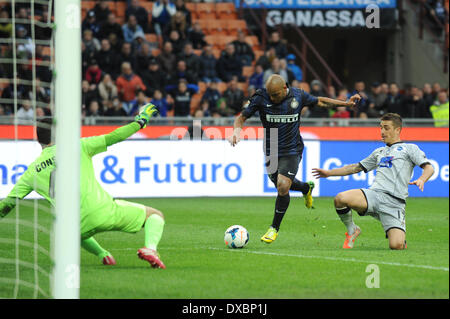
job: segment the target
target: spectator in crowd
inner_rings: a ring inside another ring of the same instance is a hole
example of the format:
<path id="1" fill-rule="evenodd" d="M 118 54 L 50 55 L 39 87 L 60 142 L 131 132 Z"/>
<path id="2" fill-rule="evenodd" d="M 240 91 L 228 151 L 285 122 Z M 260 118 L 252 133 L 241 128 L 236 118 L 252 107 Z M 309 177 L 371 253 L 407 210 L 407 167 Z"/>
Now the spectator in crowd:
<path id="1" fill-rule="evenodd" d="M 381 88 L 381 84 L 378 82 L 374 82 L 371 86 L 371 90 L 368 94 L 367 96 L 369 101 L 369 106 L 367 110 L 367 116 L 370 118 L 379 118 L 382 114 L 383 109 L 382 109 L 387 96 L 386 94 L 382 93 Z"/>
<path id="2" fill-rule="evenodd" d="M 116 34 L 112 33 L 110 33 L 107 39 L 109 40 L 111 47 L 116 54 L 118 55 L 122 47 L 123 42 L 124 43 L 123 39 L 119 39 Z"/>
<path id="3" fill-rule="evenodd" d="M 6 111 L 3 105 L 0 105 L 0 116 L 5 116 L 6 114 L 7 116 Z"/>
<path id="4" fill-rule="evenodd" d="M 218 61 L 217 65 L 217 69 L 219 77 L 222 81 L 227 82 L 231 80 L 233 76 L 238 76 L 238 79 L 243 81 L 244 79 L 242 76 L 242 65 L 240 59 L 236 56 L 234 45 L 231 43 L 227 44 L 225 49 Z"/>
<path id="5" fill-rule="evenodd" d="M 123 107 L 128 114 L 130 114 L 131 106 L 131 102 L 135 99 L 137 91 L 140 90 L 145 91 L 146 88 L 141 79 L 138 75 L 134 74 L 130 64 L 131 63 L 125 62 L 121 65 L 122 74 L 117 78 L 116 83 L 117 90 L 120 98 L 123 103 Z"/>
<path id="6" fill-rule="evenodd" d="M 168 81 L 168 86 L 166 86 L 166 90 L 171 90 L 176 87 L 177 87 L 180 80 L 181 79 L 185 79 L 188 84 L 192 84 L 197 85 L 198 81 L 198 79 L 195 74 L 194 74 L 189 70 L 188 70 L 186 66 L 186 62 L 183 60 L 181 60 L 177 62 L 177 67 L 175 71 Z"/>
<path id="7" fill-rule="evenodd" d="M 175 2 L 176 12 L 182 12 L 185 17 L 185 20 L 188 28 L 190 28 L 192 24 L 191 12 L 189 11 L 185 5 L 185 1 L 183 0 L 176 0 Z"/>
<path id="8" fill-rule="evenodd" d="M 353 117 L 367 118 L 367 114 L 369 107 L 370 101 L 368 97 L 368 95 L 365 89 L 365 85 L 364 81 L 361 80 L 357 80 L 354 85 L 354 89 L 350 94 L 349 92 L 348 98 L 355 94 L 358 94 L 362 97 L 357 105 L 357 107 L 353 112 Z"/>
<path id="9" fill-rule="evenodd" d="M 198 91 L 188 88 L 186 80 L 181 79 L 178 84 L 175 90 L 172 91 L 171 94 L 174 100 L 174 116 L 190 116 L 191 109 L 190 107 L 192 96 Z"/>
<path id="10" fill-rule="evenodd" d="M 162 52 L 158 55 L 157 60 L 161 67 L 161 69 L 165 74 L 167 79 L 172 75 L 175 70 L 177 62 L 176 60 L 176 56 L 173 52 L 173 47 L 171 42 L 170 41 L 166 41 L 163 46 Z"/>
<path id="11" fill-rule="evenodd" d="M 161 71 L 160 66 L 156 58 L 150 59 L 147 67 L 142 73 L 142 79 L 144 84 L 147 88 L 146 93 L 149 96 L 153 96 L 155 91 L 158 90 L 163 92 L 166 85 L 166 75 Z"/>
<path id="12" fill-rule="evenodd" d="M 103 116 L 103 111 L 98 101 L 96 100 L 94 100 L 90 102 L 88 110 L 86 114 L 87 117 L 94 117 Z"/>
<path id="13" fill-rule="evenodd" d="M 103 105 L 106 105 L 107 100 L 108 101 L 112 101 L 112 99 L 118 95 L 117 89 L 110 75 L 106 73 L 107 74 L 104 74 L 102 79 L 98 86 L 98 89 L 99 95 Z"/>
<path id="14" fill-rule="evenodd" d="M 111 45 L 108 39 L 102 39 L 101 42 L 101 49 L 96 54 L 95 58 L 102 72 L 110 74 L 114 80 L 118 76 L 120 71 L 119 68 L 119 57 L 115 51 L 111 47 Z"/>
<path id="15" fill-rule="evenodd" d="M 99 40 L 93 36 L 93 34 L 92 30 L 88 29 L 87 29 L 83 31 L 83 39 L 82 41 L 85 47 L 84 53 L 86 57 L 86 58 L 91 59 L 95 58 L 96 53 L 101 49 L 101 45 Z M 86 62 L 89 63 L 89 61 Z"/>
<path id="16" fill-rule="evenodd" d="M 16 17 L 15 15 L 16 21 L 24 20 L 29 20 L 29 15 L 28 10 L 29 6 L 28 4 L 28 8 L 24 7 L 17 8 L 17 4 L 16 7 Z M 26 34 L 31 34 L 31 24 L 29 23 L 16 22 L 15 27 L 16 25 L 16 30 L 22 27 L 26 30 Z"/>
<path id="17" fill-rule="evenodd" d="M 389 93 L 387 99 L 386 98 L 384 109 L 385 109 L 385 113 L 396 113 L 402 116 L 403 117 L 405 116 L 404 103 L 404 96 L 401 94 L 398 86 L 397 83 L 391 83 L 389 86 Z"/>
<path id="18" fill-rule="evenodd" d="M 32 107 L 31 106 L 31 101 L 29 100 L 24 100 L 22 103 L 22 105 L 18 110 L 16 114 L 16 118 L 20 120 L 33 120 L 34 118 L 34 111 Z"/>
<path id="19" fill-rule="evenodd" d="M 322 96 L 327 96 L 324 87 L 320 81 L 316 79 L 310 83 L 310 94 L 317 97 Z M 308 109 L 309 113 L 308 117 L 315 118 L 328 118 L 329 116 L 329 110 L 325 108 L 315 106 L 313 107 Z"/>
<path id="20" fill-rule="evenodd" d="M 288 51 L 285 44 L 281 41 L 279 33 L 275 31 L 271 33 L 270 38 L 268 44 L 268 48 L 272 48 L 272 46 L 275 50 L 276 56 L 279 58 L 284 58 L 288 55 Z"/>
<path id="21" fill-rule="evenodd" d="M 238 83 L 238 78 L 237 76 L 233 76 L 231 80 L 228 84 L 227 89 L 224 91 L 223 96 L 226 100 L 226 102 L 227 106 L 233 110 L 235 115 L 236 114 L 242 111 L 242 104 L 244 100 L 245 96 L 243 91 L 239 88 Z"/>
<path id="22" fill-rule="evenodd" d="M 40 78 L 37 77 L 35 80 L 35 87 L 36 97 L 33 96 L 33 90 L 30 90 L 29 95 L 29 99 L 31 100 L 35 100 L 38 102 L 46 103 L 50 103 L 51 97 L 51 93 L 49 88 L 41 86 L 41 82 Z"/>
<path id="23" fill-rule="evenodd" d="M 230 117 L 234 115 L 235 114 L 235 110 L 230 108 L 227 104 L 226 99 L 223 97 L 218 100 L 217 105 L 214 112 L 212 112 L 212 116 L 215 117 Z"/>
<path id="24" fill-rule="evenodd" d="M 131 43 L 123 42 L 121 50 L 118 59 L 118 63 L 120 67 L 123 63 L 124 62 L 129 62 L 133 69 L 137 68 L 136 67 L 136 57 L 133 51 L 133 48 Z"/>
<path id="25" fill-rule="evenodd" d="M 147 104 L 148 104 L 149 100 L 145 92 L 141 90 L 138 90 L 135 98 L 132 102 L 131 100 L 129 111 L 128 109 L 128 115 L 131 116 L 135 116 L 139 113 L 139 109 L 143 106 Z"/>
<path id="26" fill-rule="evenodd" d="M 441 86 L 438 82 L 434 82 L 436 83 L 433 83 L 432 89 L 433 97 L 433 101 L 436 101 L 438 97 L 438 95 L 441 91 Z"/>
<path id="27" fill-rule="evenodd" d="M 278 58 L 274 58 L 272 61 L 271 66 L 272 67 L 264 71 L 263 81 L 265 84 L 267 80 L 271 75 L 276 74 L 280 75 L 288 84 L 288 75 L 286 71 L 282 69 L 281 68 L 280 61 Z"/>
<path id="28" fill-rule="evenodd" d="M 178 60 L 183 60 L 186 62 L 186 66 L 188 70 L 194 74 L 196 78 L 199 78 L 200 73 L 201 69 L 201 61 L 199 57 L 194 53 L 194 49 L 193 48 L 192 43 L 187 42 L 184 46 L 183 50 L 178 56 Z"/>
<path id="29" fill-rule="evenodd" d="M 287 66 L 289 70 L 293 73 L 296 80 L 300 82 L 304 81 L 303 80 L 303 73 L 300 67 L 297 65 L 295 63 L 296 58 L 294 54 L 288 54 L 286 58 L 288 64 Z"/>
<path id="30" fill-rule="evenodd" d="M 194 117 L 207 117 L 211 116 L 210 110 L 209 109 L 209 105 L 208 101 L 204 100 L 201 100 L 200 103 L 199 107 L 195 110 L 194 115 Z"/>
<path id="31" fill-rule="evenodd" d="M 124 34 L 121 25 L 116 21 L 116 17 L 114 13 L 109 13 L 107 17 L 107 20 L 102 23 L 99 30 L 99 39 L 105 39 L 109 38 L 110 34 L 115 34 L 118 39 L 119 39 L 121 43 L 124 39 Z"/>
<path id="32" fill-rule="evenodd" d="M 132 45 L 133 51 L 135 54 L 140 52 L 142 46 L 147 45 L 150 53 L 151 55 L 151 48 L 154 47 L 155 49 L 155 44 L 157 43 L 152 43 L 152 44 L 146 40 L 145 34 L 143 32 L 139 31 L 134 34 L 134 39 L 133 37 Z"/>
<path id="33" fill-rule="evenodd" d="M 42 15 L 38 17 L 38 21 L 42 23 L 36 23 L 35 26 L 35 39 L 38 40 L 50 40 L 52 36 L 53 29 L 51 24 L 49 24 L 49 20 L 48 7 L 47 7 L 42 11 Z"/>
<path id="34" fill-rule="evenodd" d="M 264 77 L 264 72 L 263 68 L 260 64 L 256 64 L 255 67 L 255 71 L 251 76 L 249 80 L 249 86 L 253 86 L 256 90 L 264 88 L 264 83 L 265 83 L 263 79 Z"/>
<path id="35" fill-rule="evenodd" d="M 201 63 L 200 72 L 200 77 L 203 82 L 207 82 L 208 83 L 212 81 L 216 82 L 220 82 L 220 79 L 218 78 L 217 69 L 217 60 L 214 55 L 213 53 L 213 49 L 212 45 L 208 44 L 204 47 L 200 60 L 200 65 Z"/>
<path id="36" fill-rule="evenodd" d="M 176 8 L 174 4 L 169 0 L 163 0 L 154 2 L 152 12 L 152 22 L 156 34 L 161 36 L 166 26 L 170 21 L 172 16 L 176 13 Z"/>
<path id="37" fill-rule="evenodd" d="M 434 102 L 434 97 L 432 87 L 430 83 L 425 83 L 423 86 L 423 99 L 426 106 L 428 109 Z"/>
<path id="38" fill-rule="evenodd" d="M 158 111 L 158 116 L 163 117 L 167 117 L 168 115 L 168 111 L 172 110 L 172 105 L 168 103 L 167 99 L 165 98 L 160 90 L 155 90 L 153 94 L 153 97 L 150 102 L 155 105 Z"/>
<path id="39" fill-rule="evenodd" d="M 101 0 L 101 1 L 96 3 L 93 10 L 95 14 L 96 20 L 97 23 L 101 25 L 102 24 L 107 21 L 108 17 L 111 12 L 109 8 L 108 2 L 105 0 Z"/>
<path id="40" fill-rule="evenodd" d="M 22 25 L 18 25 L 16 28 L 16 39 L 19 40 L 17 46 L 17 53 L 19 58 L 23 58 L 27 59 L 32 57 L 32 52 L 33 52 L 35 48 L 35 44 L 29 35 L 31 33 L 28 33 L 27 29 Z"/>
<path id="41" fill-rule="evenodd" d="M 153 59 L 152 54 L 150 47 L 147 43 L 143 43 L 139 49 L 137 50 L 136 61 L 135 69 L 137 74 L 142 77 L 143 73 L 147 70 L 151 59 Z"/>
<path id="42" fill-rule="evenodd" d="M 99 23 L 96 20 L 95 12 L 93 10 L 89 10 L 91 11 L 88 11 L 86 16 L 82 23 L 82 32 L 89 29 L 90 30 L 93 32 L 93 36 L 96 37 L 97 37 L 100 27 Z"/>
<path id="43" fill-rule="evenodd" d="M 127 23 L 122 26 L 124 41 L 129 43 L 133 42 L 134 39 L 135 41 L 135 35 L 138 34 L 144 34 L 144 32 L 140 25 L 138 25 L 136 17 L 134 15 L 130 15 L 128 18 Z"/>
<path id="44" fill-rule="evenodd" d="M 288 80 L 287 83 L 291 83 L 295 80 L 295 76 L 293 72 L 288 68 L 288 65 L 286 59 L 282 58 L 284 59 L 279 59 L 280 64 L 280 68 L 281 70 L 286 72 Z"/>
<path id="45" fill-rule="evenodd" d="M 12 23 L 9 21 L 8 20 L 10 19 L 10 15 L 8 11 L 4 9 L 3 8 L 0 12 L 0 18 L 2 22 L 0 22 L 0 38 L 10 38 L 12 34 Z"/>
<path id="46" fill-rule="evenodd" d="M 262 56 L 260 56 L 256 62 L 256 64 L 260 64 L 263 68 L 264 71 L 270 68 L 271 66 L 271 64 L 274 58 L 276 58 L 276 53 L 275 48 L 272 47 L 267 49 Z"/>
<path id="47" fill-rule="evenodd" d="M 250 66 L 255 57 L 252 47 L 245 41 L 245 34 L 243 31 L 239 30 L 237 34 L 237 39 L 232 42 L 235 48 L 236 55 L 241 62 L 242 66 Z"/>
<path id="48" fill-rule="evenodd" d="M 172 46 L 172 50 L 175 55 L 177 55 L 181 53 L 183 49 L 185 40 L 181 39 L 181 38 L 178 32 L 179 31 L 173 30 L 170 33 L 168 41 L 171 42 Z"/>
<path id="49" fill-rule="evenodd" d="M 413 85 L 411 88 L 410 93 L 405 100 L 405 109 L 406 117 L 413 118 L 432 118 L 430 111 L 429 106 L 426 105 L 423 99 L 423 93 L 418 87 Z"/>
<path id="50" fill-rule="evenodd" d="M 200 24 L 199 22 L 195 22 L 192 27 L 188 32 L 188 41 L 190 41 L 195 49 L 201 49 L 207 44 L 205 40 L 205 35 L 201 28 Z"/>
<path id="51" fill-rule="evenodd" d="M 435 120 L 435 126 L 437 127 L 444 126 L 448 126 L 449 124 L 449 102 L 447 92 L 443 91 L 442 91 L 438 93 L 437 100 L 434 105 L 430 106 L 430 111 L 434 120 Z"/>
<path id="52" fill-rule="evenodd" d="M 168 23 L 163 31 L 164 36 L 166 39 L 169 34 L 170 36 L 170 32 L 174 30 L 178 31 L 179 35 L 182 40 L 187 40 L 188 31 L 188 27 L 185 18 L 186 20 L 185 15 L 181 12 L 177 11 L 171 18 L 170 22 Z"/>
<path id="53" fill-rule="evenodd" d="M 126 111 L 122 108 L 122 104 L 117 96 L 115 96 L 111 101 L 110 99 L 106 105 L 106 110 L 104 114 L 104 116 L 124 117 L 128 115 L 127 114 Z"/>
<path id="54" fill-rule="evenodd" d="M 85 79 L 87 80 L 89 84 L 95 84 L 95 85 L 99 83 L 101 79 L 102 75 L 102 71 L 100 68 L 96 59 L 93 59 L 88 67 L 85 75 Z"/>
<path id="55" fill-rule="evenodd" d="M 350 113 L 345 106 L 340 106 L 336 108 L 336 112 L 332 115 L 332 118 L 350 118 Z M 345 101 L 347 100 L 347 96 L 348 92 L 347 89 L 344 88 L 339 90 L 337 98 L 338 100 Z"/>
<path id="56" fill-rule="evenodd" d="M 89 106 L 92 100 L 97 100 L 99 99 L 99 95 L 97 86 L 94 84 L 89 84 L 88 80 L 83 80 L 82 83 L 82 110 L 86 113 Z"/>
<path id="57" fill-rule="evenodd" d="M 142 29 L 145 33 L 148 29 L 148 25 L 149 23 L 148 18 L 148 14 L 149 14 L 145 8 L 141 6 L 140 5 L 139 0 L 131 0 L 125 12 L 125 14 L 126 18 L 127 18 L 132 15 L 136 16 L 137 22 L 137 23 Z"/>
<path id="58" fill-rule="evenodd" d="M 218 100 L 222 98 L 221 94 L 218 89 L 218 85 L 216 82 L 213 82 L 209 83 L 201 99 L 201 103 L 202 105 L 205 101 L 209 104 L 208 108 L 210 114 L 214 112 L 216 108 Z"/>

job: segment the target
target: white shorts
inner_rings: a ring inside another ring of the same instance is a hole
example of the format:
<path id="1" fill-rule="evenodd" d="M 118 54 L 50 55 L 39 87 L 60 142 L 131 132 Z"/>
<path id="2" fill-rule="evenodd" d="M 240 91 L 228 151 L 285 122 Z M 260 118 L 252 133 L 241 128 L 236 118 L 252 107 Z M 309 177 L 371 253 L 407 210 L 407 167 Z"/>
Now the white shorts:
<path id="1" fill-rule="evenodd" d="M 368 207 L 366 212 L 361 216 L 369 215 L 379 220 L 381 223 L 385 232 L 392 228 L 397 228 L 402 230 L 406 233 L 405 216 L 405 208 L 406 204 L 405 201 L 396 198 L 386 193 L 369 189 L 361 189 L 367 201 Z"/>

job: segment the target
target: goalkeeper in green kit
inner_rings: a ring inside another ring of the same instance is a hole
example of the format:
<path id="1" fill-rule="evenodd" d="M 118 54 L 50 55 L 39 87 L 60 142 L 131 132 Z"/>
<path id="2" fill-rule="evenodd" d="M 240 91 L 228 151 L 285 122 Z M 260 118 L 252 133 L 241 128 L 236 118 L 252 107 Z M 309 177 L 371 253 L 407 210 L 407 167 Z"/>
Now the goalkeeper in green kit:
<path id="1" fill-rule="evenodd" d="M 161 238 L 165 222 L 163 214 L 156 209 L 135 203 L 114 199 L 103 189 L 95 178 L 92 157 L 97 154 L 106 151 L 108 146 L 121 142 L 146 126 L 149 120 L 157 111 L 153 104 L 146 104 L 136 117 L 134 122 L 121 127 L 106 135 L 82 138 L 80 144 L 81 148 L 80 157 L 80 206 L 81 246 L 88 251 L 99 257 L 105 265 L 112 265 L 116 264 L 113 256 L 99 245 L 93 236 L 98 233 L 106 231 L 122 231 L 134 234 L 144 227 L 145 235 L 145 247 L 138 250 L 138 258 L 148 261 L 153 268 L 166 268 L 157 252 L 157 246 Z M 51 142 L 51 120 L 49 124 L 37 125 L 37 138 L 43 149 L 40 155 L 28 168 L 5 199 L 0 202 L 0 217 L 6 216 L 16 205 L 17 199 L 22 199 L 34 190 L 54 205 L 53 190 L 53 183 L 55 168 L 55 146 Z"/>

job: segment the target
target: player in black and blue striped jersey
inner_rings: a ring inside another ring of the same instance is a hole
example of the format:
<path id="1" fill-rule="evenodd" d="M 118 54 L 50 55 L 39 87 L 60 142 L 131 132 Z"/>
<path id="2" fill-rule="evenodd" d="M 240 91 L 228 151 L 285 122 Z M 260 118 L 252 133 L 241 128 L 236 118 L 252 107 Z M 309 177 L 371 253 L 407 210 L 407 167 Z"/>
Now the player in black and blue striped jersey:
<path id="1" fill-rule="evenodd" d="M 257 90 L 245 106 L 241 114 L 236 117 L 234 124 L 234 131 L 230 139 L 231 146 L 235 146 L 240 140 L 240 135 L 244 122 L 258 111 L 265 133 L 264 145 L 265 150 L 267 174 L 276 187 L 278 192 L 275 205 L 274 217 L 270 228 L 261 238 L 262 242 L 271 243 L 276 239 L 282 220 L 290 202 L 289 190 L 300 191 L 304 194 L 306 208 L 313 208 L 312 190 L 315 184 L 311 181 L 306 183 L 295 179 L 302 156 L 304 145 L 300 132 L 300 116 L 303 108 L 312 106 L 327 107 L 343 106 L 354 107 L 361 98 L 357 93 L 346 102 L 324 97 L 315 97 L 300 89 L 290 88 L 281 76 L 274 74 L 265 83 L 266 88 Z"/>

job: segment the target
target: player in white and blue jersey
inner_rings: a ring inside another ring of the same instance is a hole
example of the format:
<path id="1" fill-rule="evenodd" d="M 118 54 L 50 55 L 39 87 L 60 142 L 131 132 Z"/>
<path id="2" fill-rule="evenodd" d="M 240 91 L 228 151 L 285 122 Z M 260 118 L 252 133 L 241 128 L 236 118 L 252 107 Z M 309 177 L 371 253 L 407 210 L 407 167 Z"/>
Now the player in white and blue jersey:
<path id="1" fill-rule="evenodd" d="M 277 188 L 278 193 L 276 201 L 273 221 L 268 231 L 261 238 L 262 242 L 271 243 L 276 239 L 282 220 L 290 202 L 289 190 L 301 191 L 304 195 L 306 208 L 312 208 L 313 202 L 311 194 L 314 187 L 314 182 L 301 182 L 295 178 L 302 155 L 304 146 L 300 131 L 300 117 L 302 109 L 309 106 L 329 107 L 340 106 L 354 107 L 361 97 L 358 95 L 352 96 L 348 102 L 322 97 L 315 97 L 300 89 L 290 88 L 281 76 L 274 74 L 266 81 L 266 88 L 257 90 L 245 107 L 241 114 L 235 118 L 233 134 L 230 138 L 230 142 L 233 147 L 239 142 L 241 130 L 245 121 L 257 112 L 265 130 L 265 137 L 264 144 L 266 159 L 266 166 L 269 177 Z"/>
<path id="2" fill-rule="evenodd" d="M 343 248 L 353 248 L 354 242 L 362 231 L 352 220 L 352 209 L 362 216 L 368 215 L 372 216 L 380 221 L 389 240 L 389 248 L 394 249 L 406 249 L 405 201 L 408 196 L 408 185 L 417 185 L 422 192 L 425 182 L 434 174 L 434 169 L 424 153 L 417 145 L 400 141 L 400 134 L 402 127 L 402 119 L 397 113 L 387 113 L 381 117 L 381 137 L 386 146 L 375 149 L 369 156 L 358 163 L 330 170 L 313 169 L 313 174 L 318 178 L 326 178 L 330 176 L 342 176 L 354 174 L 362 171 L 367 172 L 376 169 L 376 176 L 373 184 L 367 189 L 355 189 L 342 192 L 335 197 L 334 202 L 338 215 L 347 228 L 346 237 Z M 414 181 L 410 181 L 415 166 L 420 166 L 423 170 L 422 175 Z"/>

